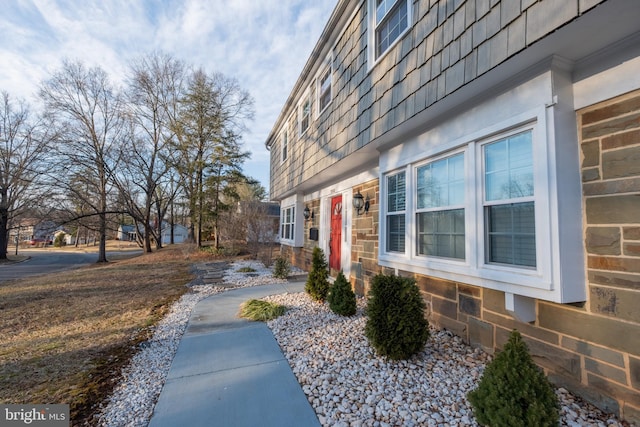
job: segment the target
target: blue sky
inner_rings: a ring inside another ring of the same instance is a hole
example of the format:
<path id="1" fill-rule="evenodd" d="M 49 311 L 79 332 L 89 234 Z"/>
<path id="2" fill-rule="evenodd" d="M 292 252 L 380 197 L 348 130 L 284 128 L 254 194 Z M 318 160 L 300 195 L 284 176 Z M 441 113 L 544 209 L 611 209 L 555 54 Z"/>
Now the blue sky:
<path id="1" fill-rule="evenodd" d="M 255 118 L 244 138 L 245 147 L 253 156 L 245 165 L 245 173 L 259 180 L 266 189 L 269 184 L 269 153 L 263 146 L 272 126 L 338 0 L 29 0 L 3 0 L 0 18 L 0 91 L 7 91 L 13 98 L 22 98 L 33 104 L 37 103 L 35 96 L 39 83 L 60 66 L 63 58 L 82 61 L 89 66 L 101 66 L 117 84 L 122 81 L 131 60 L 156 50 L 165 52 L 192 65 L 234 77 L 255 99 Z"/>

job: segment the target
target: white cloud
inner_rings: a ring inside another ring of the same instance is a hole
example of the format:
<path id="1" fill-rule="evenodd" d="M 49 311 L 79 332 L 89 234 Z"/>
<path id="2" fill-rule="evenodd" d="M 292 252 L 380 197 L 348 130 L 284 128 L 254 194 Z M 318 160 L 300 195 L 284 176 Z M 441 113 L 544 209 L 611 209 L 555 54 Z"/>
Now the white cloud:
<path id="1" fill-rule="evenodd" d="M 33 98 L 41 81 L 59 67 L 63 58 L 78 59 L 91 66 L 97 65 L 106 70 L 114 81 L 123 82 L 129 61 L 154 50 L 164 51 L 188 63 L 211 72 L 216 71 L 235 78 L 255 99 L 256 115 L 249 134 L 245 135 L 245 146 L 254 155 L 246 165 L 247 174 L 259 180 L 268 188 L 269 162 L 264 143 L 286 99 L 338 0 L 263 0 L 45 0 L 5 1 L 0 19 L 0 32 L 3 36 L 0 52 L 3 64 L 0 68 L 0 89 L 35 102 Z"/>

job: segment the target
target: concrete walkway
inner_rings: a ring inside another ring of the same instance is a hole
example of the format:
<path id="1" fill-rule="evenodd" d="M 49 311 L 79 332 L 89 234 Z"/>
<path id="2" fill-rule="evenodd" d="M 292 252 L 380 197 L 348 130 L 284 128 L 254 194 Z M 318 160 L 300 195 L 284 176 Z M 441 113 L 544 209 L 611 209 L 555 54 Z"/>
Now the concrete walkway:
<path id="1" fill-rule="evenodd" d="M 265 323 L 248 321 L 237 316 L 240 304 L 249 299 L 288 292 L 300 292 L 304 290 L 304 282 L 291 282 L 284 284 L 259 286 L 239 289 L 212 296 L 199 302 L 194 308 L 186 330 L 175 356 L 169 373 L 150 422 L 149 427 L 201 426 L 248 427 L 291 427 L 321 426 L 313 410 L 271 332 Z"/>

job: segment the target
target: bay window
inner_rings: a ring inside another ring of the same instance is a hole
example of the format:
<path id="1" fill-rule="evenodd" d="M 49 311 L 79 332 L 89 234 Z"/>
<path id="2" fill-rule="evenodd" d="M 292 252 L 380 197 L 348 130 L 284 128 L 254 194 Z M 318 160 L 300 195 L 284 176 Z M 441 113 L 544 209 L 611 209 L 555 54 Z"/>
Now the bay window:
<path id="1" fill-rule="evenodd" d="M 570 81 L 561 69 L 542 72 L 508 91 L 486 99 L 474 107 L 438 121 L 422 133 L 400 136 L 380 152 L 380 204 L 378 262 L 383 267 L 504 292 L 506 306 L 514 307 L 514 297 L 518 296 L 518 307 L 530 307 L 533 299 L 564 303 L 584 301 L 586 297 L 582 196 L 579 147 L 570 89 L 561 85 Z M 384 9 L 396 2 L 385 3 Z"/>
<path id="2" fill-rule="evenodd" d="M 517 128 L 467 142 L 442 153 L 435 153 L 426 159 L 421 159 L 419 149 L 409 164 L 385 174 L 382 197 L 385 202 L 381 227 L 384 240 L 381 244 L 380 264 L 425 274 L 457 279 L 470 284 L 477 280 L 482 284 L 511 280 L 518 281 L 520 285 L 543 288 L 550 286 L 546 280 L 548 260 L 539 261 L 547 255 L 538 248 L 543 241 L 538 229 L 548 229 L 548 219 L 540 214 L 539 206 L 549 206 L 536 187 L 538 182 L 544 182 L 545 165 L 536 164 L 535 138 L 543 135 L 535 121 Z"/>

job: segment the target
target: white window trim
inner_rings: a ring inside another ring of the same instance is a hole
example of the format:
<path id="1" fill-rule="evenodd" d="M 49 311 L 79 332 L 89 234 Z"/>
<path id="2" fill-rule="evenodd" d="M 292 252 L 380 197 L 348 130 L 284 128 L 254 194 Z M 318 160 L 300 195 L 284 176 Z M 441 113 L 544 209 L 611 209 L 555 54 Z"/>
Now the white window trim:
<path id="1" fill-rule="evenodd" d="M 407 176 L 406 187 L 407 192 L 405 222 L 407 239 L 405 243 L 405 253 L 386 252 L 386 206 L 383 210 L 385 217 L 380 219 L 380 263 L 398 264 L 429 275 L 432 270 L 455 276 L 461 274 L 482 280 L 504 283 L 517 283 L 528 288 L 551 290 L 552 286 L 549 267 L 551 263 L 549 252 L 544 250 L 550 243 L 548 237 L 550 232 L 549 213 L 545 211 L 547 203 L 543 198 L 543 189 L 548 188 L 547 167 L 542 159 L 546 158 L 547 152 L 544 141 L 545 133 L 541 130 L 546 127 L 544 109 L 536 116 L 529 116 L 525 123 L 514 122 L 503 131 L 485 139 L 470 140 L 454 151 L 448 151 L 431 158 L 423 159 L 419 162 L 406 164 L 405 168 Z M 485 259 L 485 230 L 483 197 L 484 193 L 482 146 L 531 128 L 534 147 L 534 202 L 536 217 L 536 268 L 487 263 Z M 418 167 L 432 161 L 464 151 L 466 172 L 465 179 L 465 260 L 422 255 L 418 255 L 416 244 L 416 176 Z M 386 177 L 400 171 L 394 170 L 383 173 L 380 178 L 384 185 L 381 198 L 385 200 L 387 194 Z"/>
<path id="2" fill-rule="evenodd" d="M 398 43 L 403 39 L 407 32 L 411 30 L 413 26 L 413 1 L 409 0 L 396 0 L 399 1 L 405 1 L 407 4 L 407 28 L 401 32 L 397 38 L 390 44 L 386 50 L 377 57 L 376 56 L 376 39 L 375 35 L 377 27 L 375 22 L 376 6 L 376 0 L 367 0 L 368 30 L 368 47 L 367 45 L 369 62 L 368 68 L 371 69 L 389 53 L 394 47 Z"/>
<path id="3" fill-rule="evenodd" d="M 312 116 L 313 111 L 312 110 L 313 105 L 309 89 L 308 89 L 301 98 L 301 100 L 297 107 L 298 127 L 298 132 L 301 137 L 306 134 L 311 126 Z M 307 118 L 307 122 L 308 120 L 307 126 L 304 130 L 302 129 L 303 115 L 303 111 L 304 105 L 308 102 L 309 104 L 309 112 Z"/>
<path id="4" fill-rule="evenodd" d="M 413 233 L 413 229 L 409 230 L 409 224 L 407 220 L 407 217 L 413 205 L 413 200 L 409 197 L 406 196 L 406 194 L 411 194 L 409 190 L 413 188 L 413 183 L 410 184 L 409 181 L 412 177 L 409 168 L 405 166 L 405 168 L 389 171 L 380 177 L 380 182 L 382 183 L 383 191 L 381 194 L 384 198 L 383 209 L 381 210 L 380 227 L 381 232 L 380 237 L 384 243 L 384 246 L 380 245 L 380 251 L 393 257 L 397 256 L 401 257 L 405 257 L 408 252 L 407 245 L 409 245 L 408 238 Z M 401 215 L 404 211 L 405 219 L 405 247 L 403 251 L 387 251 L 387 217 L 391 214 L 397 216 Z M 388 205 L 387 201 L 388 189 L 387 177 L 397 175 L 404 172 L 405 175 L 405 206 L 403 211 L 395 211 L 391 213 L 388 210 Z"/>
<path id="5" fill-rule="evenodd" d="M 426 165 L 430 163 L 460 154 L 464 156 L 465 171 L 467 171 L 469 159 L 468 156 L 468 149 L 457 149 L 448 151 L 436 156 L 425 159 L 412 165 L 410 178 L 412 181 L 412 187 L 413 191 L 411 199 L 412 201 L 412 211 L 407 214 L 412 215 L 415 222 L 415 217 L 419 212 L 434 211 L 442 211 L 450 209 L 464 208 L 465 212 L 465 258 L 469 254 L 470 246 L 470 241 L 466 237 L 468 233 L 470 219 L 466 212 L 470 201 L 466 200 L 463 206 L 453 205 L 429 209 L 423 209 L 419 210 L 416 202 L 418 198 L 417 191 L 417 171 L 419 167 Z M 458 263 L 464 260 L 459 259 L 436 256 L 423 255 L 418 253 L 417 244 L 417 221 L 413 226 L 412 233 L 414 239 L 412 245 L 409 246 L 412 248 L 411 256 L 418 259 L 437 259 L 447 263 L 451 261 Z M 467 198 L 469 179 L 469 174 L 465 172 L 465 200 Z"/>
<path id="6" fill-rule="evenodd" d="M 381 204 L 386 205 L 386 177 L 404 169 L 407 175 L 406 190 L 408 195 L 406 209 L 406 237 L 404 254 L 386 252 L 386 206 L 380 206 L 380 228 L 379 263 L 384 266 L 503 291 L 514 294 L 561 302 L 563 296 L 558 287 L 557 269 L 553 271 L 552 264 L 560 262 L 557 247 L 559 243 L 557 217 L 553 200 L 557 200 L 557 192 L 553 182 L 554 166 L 550 164 L 549 145 L 556 142 L 546 140 L 550 137 L 548 127 L 554 124 L 548 122 L 546 108 L 542 107 L 514 117 L 510 120 L 484 129 L 476 134 L 485 134 L 487 138 L 470 138 L 452 143 L 458 148 L 436 154 L 430 158 L 409 159 L 403 169 L 380 170 L 381 194 Z M 531 129 L 534 161 L 534 196 L 536 236 L 536 268 L 486 263 L 485 256 L 484 205 L 482 146 L 510 135 Z M 465 242 L 466 260 L 461 260 L 417 255 L 416 241 L 417 226 L 415 217 L 416 171 L 417 166 L 458 152 L 465 152 Z"/>
<path id="7" fill-rule="evenodd" d="M 281 159 L 281 163 L 284 163 L 289 159 L 290 155 L 290 140 L 288 131 L 286 128 L 281 132 L 280 137 L 281 146 L 280 149 Z M 286 148 L 286 156 L 285 153 L 285 146 Z M 286 140 L 286 145 L 285 145 L 284 141 Z"/>
<path id="8" fill-rule="evenodd" d="M 280 217 L 280 229 L 279 234 L 281 243 L 293 245 L 296 236 L 295 229 L 295 218 L 296 210 L 294 205 L 290 205 L 281 208 Z M 285 224 L 291 224 L 291 231 L 293 234 L 293 238 L 288 238 L 284 236 L 284 228 Z M 293 209 L 293 217 L 291 223 L 285 223 L 285 217 L 287 212 Z"/>
<path id="9" fill-rule="evenodd" d="M 316 95 L 318 108 L 317 110 L 316 119 L 320 117 L 323 112 L 332 104 L 333 100 L 333 92 L 334 87 L 333 80 L 333 70 L 331 58 L 327 59 L 327 64 L 322 67 L 321 70 L 316 79 Z M 322 85 L 322 78 L 328 70 L 329 74 L 329 100 L 327 104 L 321 109 Z"/>
<path id="10" fill-rule="evenodd" d="M 280 244 L 288 246 L 299 247 L 303 247 L 304 235 L 304 219 L 303 215 L 304 205 L 301 197 L 294 195 L 281 201 L 279 231 L 278 235 Z M 282 236 L 283 215 L 285 210 L 294 208 L 293 229 L 293 239 L 284 239 Z"/>

